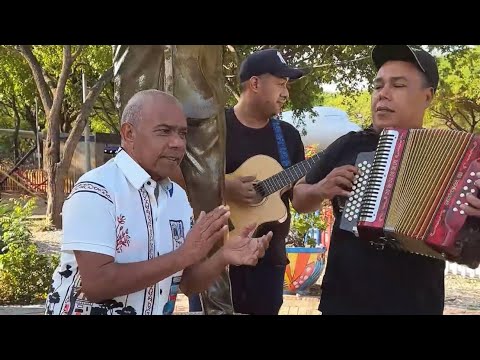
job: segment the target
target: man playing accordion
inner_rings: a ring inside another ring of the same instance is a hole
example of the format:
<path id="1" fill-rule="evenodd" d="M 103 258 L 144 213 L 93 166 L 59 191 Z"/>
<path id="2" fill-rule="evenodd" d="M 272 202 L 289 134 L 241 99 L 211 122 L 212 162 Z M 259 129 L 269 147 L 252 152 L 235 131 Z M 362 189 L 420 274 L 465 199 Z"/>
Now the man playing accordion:
<path id="1" fill-rule="evenodd" d="M 387 127 L 410 129 L 422 128 L 425 111 L 430 106 L 439 82 L 438 69 L 434 57 L 423 50 L 404 45 L 381 45 L 373 47 L 372 59 L 377 71 L 371 101 L 373 125 L 364 131 L 351 132 L 339 138 L 327 148 L 322 158 L 305 178 L 298 182 L 294 189 L 294 206 L 298 211 L 309 212 L 317 210 L 324 199 L 331 199 L 336 219 L 333 229 L 326 270 L 322 285 L 322 291 L 319 309 L 323 314 L 444 314 L 444 280 L 445 260 L 433 257 L 423 256 L 385 246 L 375 246 L 375 239 L 360 239 L 353 233 L 340 228 L 343 208 L 351 193 L 358 168 L 354 166 L 359 153 L 376 151 L 381 131 Z M 464 213 L 476 217 L 480 217 L 480 201 L 469 193 L 466 199 L 467 203 L 460 206 Z M 479 179 L 474 184 L 479 187 Z"/>

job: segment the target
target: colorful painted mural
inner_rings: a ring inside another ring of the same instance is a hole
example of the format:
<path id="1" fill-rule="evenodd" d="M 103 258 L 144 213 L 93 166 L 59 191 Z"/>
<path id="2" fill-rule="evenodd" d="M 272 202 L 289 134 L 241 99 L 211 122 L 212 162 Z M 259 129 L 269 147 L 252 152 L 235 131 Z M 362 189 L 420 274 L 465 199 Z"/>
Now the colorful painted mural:
<path id="1" fill-rule="evenodd" d="M 318 281 L 324 270 L 326 257 L 326 249 L 323 245 L 319 247 L 310 248 L 298 247 L 286 247 L 288 257 L 290 262 L 287 266 L 284 281 L 284 294 L 301 294 Z"/>

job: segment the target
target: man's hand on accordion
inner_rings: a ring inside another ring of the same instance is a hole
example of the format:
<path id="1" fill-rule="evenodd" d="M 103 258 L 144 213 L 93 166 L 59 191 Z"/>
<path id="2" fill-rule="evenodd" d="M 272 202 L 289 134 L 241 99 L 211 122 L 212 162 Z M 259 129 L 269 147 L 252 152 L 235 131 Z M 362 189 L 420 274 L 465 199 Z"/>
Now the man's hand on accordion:
<path id="1" fill-rule="evenodd" d="M 462 246 L 461 251 L 461 255 L 457 258 L 450 260 L 467 266 L 473 269 L 477 268 L 480 264 L 480 199 L 473 194 L 466 194 L 466 201 L 469 205 L 461 204 L 460 207 L 465 213 L 468 216 L 464 228 L 459 232 L 458 236 L 461 240 Z M 480 189 L 480 179 L 474 182 L 476 187 Z"/>
<path id="2" fill-rule="evenodd" d="M 480 199 L 476 196 L 470 193 L 466 195 L 466 200 L 468 203 L 468 205 L 463 204 L 459 207 L 464 210 L 466 215 L 475 217 L 480 218 Z M 475 186 L 480 189 L 480 179 L 474 182 Z"/>
<path id="3" fill-rule="evenodd" d="M 352 189 L 355 175 L 359 174 L 359 170 L 355 166 L 349 165 L 343 165 L 345 166 L 338 167 L 334 169 L 322 180 L 315 185 L 319 194 L 321 194 L 323 199 L 332 199 L 336 196 L 342 196 L 346 197 L 350 196 Z"/>

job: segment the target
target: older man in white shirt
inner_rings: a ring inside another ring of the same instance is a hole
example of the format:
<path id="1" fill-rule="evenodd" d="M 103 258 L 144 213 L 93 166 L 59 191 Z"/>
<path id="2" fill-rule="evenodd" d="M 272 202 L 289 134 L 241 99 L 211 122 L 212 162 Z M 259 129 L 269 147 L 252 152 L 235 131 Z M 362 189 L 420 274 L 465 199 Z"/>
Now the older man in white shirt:
<path id="1" fill-rule="evenodd" d="M 228 231 L 227 221 L 230 214 L 227 207 L 221 206 L 206 214 L 202 212 L 194 226 L 193 213 L 185 191 L 169 179 L 176 171 L 185 154 L 187 123 L 180 104 L 174 97 L 157 90 L 145 90 L 134 95 L 124 109 L 121 128 L 122 148 L 115 158 L 104 165 L 85 174 L 80 178 L 65 202 L 63 210 L 63 236 L 61 261 L 53 276 L 52 286 L 46 302 L 46 314 L 74 314 L 78 315 L 99 314 L 172 314 L 179 288 L 187 295 L 205 290 L 228 265 L 255 265 L 266 249 L 272 236 L 271 232 L 260 238 L 251 238 L 252 227 L 246 228 L 240 236 L 230 239 L 212 256 L 207 259 L 207 255 L 215 243 L 222 240 Z"/>

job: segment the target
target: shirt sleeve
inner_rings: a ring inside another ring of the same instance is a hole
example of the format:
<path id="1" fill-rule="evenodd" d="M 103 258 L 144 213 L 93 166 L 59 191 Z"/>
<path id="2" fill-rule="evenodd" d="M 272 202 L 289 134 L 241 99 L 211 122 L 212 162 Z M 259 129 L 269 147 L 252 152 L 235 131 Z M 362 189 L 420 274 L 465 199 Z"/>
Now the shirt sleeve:
<path id="1" fill-rule="evenodd" d="M 315 163 L 311 170 L 306 174 L 305 181 L 308 184 L 313 184 L 317 183 L 323 179 L 336 167 L 341 154 L 350 136 L 354 132 L 350 132 L 340 137 L 328 146 L 321 155 L 319 160 Z"/>
<path id="2" fill-rule="evenodd" d="M 93 252 L 107 255 L 115 257 L 116 251 L 116 240 L 115 217 L 114 205 L 111 197 L 105 188 L 95 183 L 95 186 L 75 187 L 70 195 L 64 203 L 62 215 L 63 219 L 63 232 L 62 251 L 71 251 L 76 250 Z"/>

